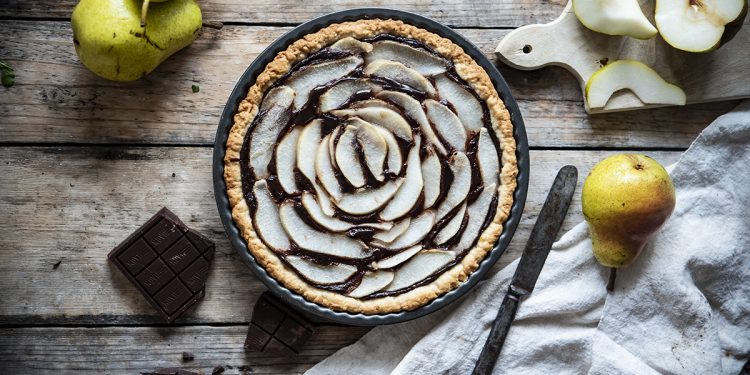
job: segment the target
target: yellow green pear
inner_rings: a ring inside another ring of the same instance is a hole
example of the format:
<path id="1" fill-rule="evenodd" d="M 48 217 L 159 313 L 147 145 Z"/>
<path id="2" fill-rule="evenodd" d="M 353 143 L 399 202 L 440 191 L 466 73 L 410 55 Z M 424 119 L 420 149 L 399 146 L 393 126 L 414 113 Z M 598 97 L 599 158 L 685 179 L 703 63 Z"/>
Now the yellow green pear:
<path id="1" fill-rule="evenodd" d="M 599 263 L 607 267 L 617 268 L 626 266 L 632 263 L 652 236 L 666 221 L 675 207 L 675 191 L 671 178 L 662 165 L 648 156 L 637 154 L 618 154 L 605 159 L 594 166 L 584 182 L 582 193 L 582 210 L 589 227 L 595 257 Z"/>
<path id="2" fill-rule="evenodd" d="M 193 42 L 201 29 L 202 19 L 200 7 L 195 0 L 154 0 L 144 5 L 142 0 L 81 0 L 74 9 L 71 20 L 76 51 L 82 63 L 94 73 L 104 78 L 117 81 L 132 81 L 147 75 L 168 57 Z M 143 8 L 147 10 L 145 26 L 141 26 L 141 17 Z"/>

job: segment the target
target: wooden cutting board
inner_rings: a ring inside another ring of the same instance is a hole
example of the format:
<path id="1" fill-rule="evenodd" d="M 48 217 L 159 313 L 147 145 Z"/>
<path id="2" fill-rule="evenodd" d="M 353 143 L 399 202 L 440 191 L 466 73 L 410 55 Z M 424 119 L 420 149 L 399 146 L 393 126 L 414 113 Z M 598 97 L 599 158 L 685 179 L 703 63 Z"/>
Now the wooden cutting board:
<path id="1" fill-rule="evenodd" d="M 743 26 L 731 40 L 718 49 L 708 53 L 689 53 L 675 49 L 667 44 L 659 35 L 648 40 L 640 40 L 624 36 L 609 36 L 589 30 L 579 22 L 572 9 L 572 1 L 568 3 L 561 16 L 551 23 L 528 25 L 512 31 L 498 45 L 496 53 L 500 60 L 517 69 L 531 70 L 550 65 L 560 66 L 570 71 L 579 81 L 582 93 L 590 76 L 608 61 L 627 59 L 639 60 L 657 71 L 664 79 L 681 87 L 686 92 L 688 104 L 750 97 L 750 17 L 745 18 Z M 634 94 L 627 89 L 614 93 L 604 108 L 590 109 L 588 103 L 584 103 L 587 113 L 611 112 L 665 106 L 644 103 Z M 640 0 L 641 8 L 653 24 L 654 1 Z"/>

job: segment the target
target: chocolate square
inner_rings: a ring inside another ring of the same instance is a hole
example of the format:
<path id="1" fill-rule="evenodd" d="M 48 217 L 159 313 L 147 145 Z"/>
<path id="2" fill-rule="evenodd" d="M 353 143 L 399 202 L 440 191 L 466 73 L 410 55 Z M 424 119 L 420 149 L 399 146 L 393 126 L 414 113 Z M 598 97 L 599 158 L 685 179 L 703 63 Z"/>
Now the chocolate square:
<path id="1" fill-rule="evenodd" d="M 213 258 L 214 246 L 212 242 L 200 234 L 190 229 L 173 213 L 166 208 L 162 209 L 109 253 L 109 260 L 121 270 L 169 324 L 203 297 L 210 262 Z"/>

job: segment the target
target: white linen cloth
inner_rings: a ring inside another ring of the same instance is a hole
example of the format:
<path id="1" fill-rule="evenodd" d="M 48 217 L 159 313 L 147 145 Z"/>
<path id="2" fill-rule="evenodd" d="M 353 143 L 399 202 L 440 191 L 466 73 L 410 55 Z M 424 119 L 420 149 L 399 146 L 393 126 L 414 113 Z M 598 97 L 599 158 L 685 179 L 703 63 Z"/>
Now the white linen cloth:
<path id="1" fill-rule="evenodd" d="M 733 111 L 719 118 L 702 132 L 670 172 L 677 189 L 677 203 L 673 215 L 630 267 L 618 270 L 615 290 L 607 295 L 605 288 L 608 271 L 593 259 L 586 223 L 580 223 L 555 243 L 532 294 L 522 301 L 495 368 L 494 374 L 737 374 L 750 356 L 750 101 L 746 101 Z M 306 374 L 470 374 L 481 350 L 516 266 L 515 261 L 477 287 L 459 303 L 420 319 L 395 325 L 374 328 L 355 343 L 340 350 L 311 369 Z"/>

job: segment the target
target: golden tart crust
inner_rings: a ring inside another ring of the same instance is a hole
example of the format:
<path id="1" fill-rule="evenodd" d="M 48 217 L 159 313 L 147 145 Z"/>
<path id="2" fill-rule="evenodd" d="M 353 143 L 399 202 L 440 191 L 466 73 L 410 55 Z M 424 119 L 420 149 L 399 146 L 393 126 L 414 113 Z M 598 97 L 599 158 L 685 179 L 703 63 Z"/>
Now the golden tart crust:
<path id="1" fill-rule="evenodd" d="M 307 300 L 334 310 L 372 315 L 392 313 L 415 309 L 454 289 L 467 279 L 491 250 L 502 231 L 512 205 L 518 171 L 515 153 L 516 146 L 509 114 L 485 70 L 481 67 L 455 43 L 434 33 L 398 20 L 384 19 L 373 19 L 333 24 L 295 41 L 286 50 L 279 52 L 258 77 L 239 106 L 226 144 L 225 165 L 224 175 L 233 218 L 255 259 L 271 276 L 287 288 L 302 296 Z M 380 34 L 389 34 L 419 41 L 454 63 L 456 73 L 473 88 L 480 98 L 485 101 L 490 113 L 492 126 L 499 144 L 501 165 L 496 208 L 492 221 L 481 233 L 475 246 L 466 252 L 462 259 L 429 283 L 400 294 L 368 299 L 359 299 L 312 286 L 284 263 L 275 252 L 267 247 L 254 229 L 249 207 L 243 196 L 240 166 L 240 153 L 249 127 L 257 113 L 266 92 L 274 82 L 288 72 L 293 65 L 311 54 L 345 37 L 361 39 Z"/>

